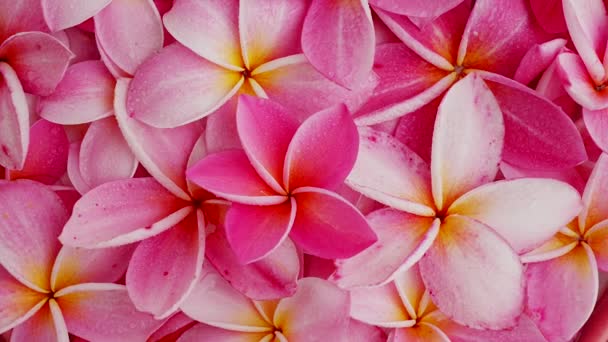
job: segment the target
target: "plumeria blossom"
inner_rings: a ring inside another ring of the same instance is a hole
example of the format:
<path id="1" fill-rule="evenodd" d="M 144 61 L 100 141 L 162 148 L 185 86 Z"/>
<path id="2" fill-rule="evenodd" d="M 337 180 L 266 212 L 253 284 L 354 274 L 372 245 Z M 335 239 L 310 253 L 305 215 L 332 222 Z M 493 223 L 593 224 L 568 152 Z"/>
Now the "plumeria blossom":
<path id="1" fill-rule="evenodd" d="M 218 274 L 213 269 L 205 268 L 204 273 L 188 300 L 182 306 L 183 313 L 203 324 L 192 327 L 178 341 L 269 341 L 279 342 L 294 341 L 347 341 L 350 320 L 348 314 L 350 301 L 347 293 L 329 282 L 318 278 L 304 278 L 299 281 L 298 289 L 293 296 L 273 301 L 253 301 L 236 291 Z"/>
<path id="2" fill-rule="evenodd" d="M 389 340 L 393 342 L 428 341 L 460 341 L 464 342 L 479 341 L 512 341 L 545 342 L 546 340 L 531 320 L 526 316 L 522 316 L 515 328 L 495 331 L 491 330 L 479 330 L 465 327 L 450 320 L 432 303 L 429 291 L 425 288 L 417 265 L 407 270 L 398 274 L 393 281 L 382 286 L 377 287 L 354 289 L 350 291 L 351 303 L 350 314 L 353 318 L 369 324 L 391 329 Z"/>
<path id="3" fill-rule="evenodd" d="M 29 143 L 30 115 L 26 93 L 37 95 L 49 95 L 61 80 L 73 55 L 64 44 L 50 34 L 42 16 L 42 11 L 38 0 L 15 1 L 3 0 L 0 4 L 0 165 L 10 169 L 17 170 L 21 169 L 24 165 Z"/>
<path id="4" fill-rule="evenodd" d="M 357 152 L 358 139 L 356 127 L 344 104 L 335 106 L 314 114 L 300 124 L 294 115 L 281 106 L 269 100 L 242 95 L 239 99 L 236 120 L 238 133 L 244 150 L 229 150 L 209 155 L 188 170 L 188 178 L 206 190 L 234 202 L 227 214 L 225 226 L 227 238 L 239 259 L 244 263 L 260 260 L 280 245 L 288 236 L 306 253 L 327 258 L 344 258 L 356 254 L 376 241 L 376 237 L 363 216 L 355 207 L 332 190 L 342 183 L 354 164 Z"/>
<path id="5" fill-rule="evenodd" d="M 355 166 L 346 183 L 363 194 L 390 207 L 373 212 L 366 217 L 378 235 L 378 242 L 365 251 L 352 258 L 340 261 L 333 278 L 341 287 L 350 287 L 383 284 L 393 279 L 399 272 L 419 262 L 421 275 L 433 301 L 443 313 L 455 321 L 473 328 L 500 329 L 513 326 L 523 310 L 524 296 L 523 268 L 517 253 L 528 251 L 546 241 L 577 214 L 581 206 L 579 193 L 568 184 L 548 179 L 524 179 L 492 182 L 496 176 L 503 145 L 504 127 L 499 106 L 489 88 L 479 76 L 472 74 L 459 81 L 448 91 L 439 108 L 435 125 L 430 169 L 422 159 L 390 135 L 368 128 L 360 128 L 360 149 Z"/>
<path id="6" fill-rule="evenodd" d="M 404 116 L 401 120 L 409 120 L 409 113 L 421 110 L 446 91 L 460 78 L 472 72 L 480 75 L 492 91 L 500 106 L 506 131 L 503 159 L 513 165 L 533 169 L 561 169 L 575 166 L 587 160 L 580 135 L 571 121 L 560 108 L 533 91 L 512 80 L 522 59 L 530 49 L 547 40 L 546 35 L 535 23 L 524 0 L 507 1 L 483 0 L 476 2 L 471 10 L 466 2 L 419 29 L 410 19 L 377 8 L 376 13 L 403 43 L 384 44 L 377 47 L 374 70 L 379 78 L 379 83 L 370 99 L 357 114 L 357 123 L 361 125 L 376 124 Z M 421 129 L 415 132 L 416 140 L 429 141 L 433 130 Z M 524 69 L 519 73 L 530 73 L 527 69 L 538 70 L 538 60 L 531 58 L 522 65 Z"/>
<path id="7" fill-rule="evenodd" d="M 372 79 L 360 87 L 360 91 L 350 92 L 328 80 L 315 70 L 300 51 L 299 39 L 306 8 L 306 1 L 213 1 L 177 0 L 171 9 L 163 17 L 164 25 L 180 44 L 173 44 L 166 47 L 156 56 L 148 60 L 138 69 L 129 90 L 127 106 L 130 115 L 150 125 L 157 127 L 174 127 L 195 121 L 213 112 L 244 88 L 260 97 L 270 98 L 289 108 L 308 115 L 326 107 L 347 100 L 355 106 L 374 84 Z M 306 96 L 309 101 L 300 101 L 301 96 Z"/>
<path id="8" fill-rule="evenodd" d="M 570 340 L 590 317 L 597 300 L 599 289 L 598 269 L 608 272 L 608 208 L 602 196 L 608 189 L 608 155 L 602 154 L 596 164 L 583 193 L 583 207 L 577 219 L 572 221 L 550 240 L 538 248 L 522 256 L 522 260 L 529 263 L 526 270 L 527 284 L 527 310 L 531 318 L 535 320 L 545 336 L 551 340 Z"/>
<path id="9" fill-rule="evenodd" d="M 162 323 L 151 316 L 137 311 L 128 296 L 126 286 L 113 283 L 123 276 L 133 246 L 93 251 L 61 246 L 57 238 L 68 217 L 68 212 L 57 195 L 43 184 L 26 180 L 18 180 L 13 182 L 0 182 L 0 236 L 0 285 L 0 333 L 12 328 L 11 341 L 70 341 L 68 333 L 90 340 L 101 341 L 122 341 L 143 340 Z"/>

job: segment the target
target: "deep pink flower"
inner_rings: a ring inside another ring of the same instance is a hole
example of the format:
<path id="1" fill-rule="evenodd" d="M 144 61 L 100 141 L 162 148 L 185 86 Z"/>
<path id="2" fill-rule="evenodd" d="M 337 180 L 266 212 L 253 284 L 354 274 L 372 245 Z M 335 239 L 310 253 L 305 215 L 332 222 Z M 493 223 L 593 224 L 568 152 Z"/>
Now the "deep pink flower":
<path id="1" fill-rule="evenodd" d="M 524 179 L 492 182 L 496 176 L 503 146 L 504 127 L 497 101 L 479 76 L 472 74 L 455 84 L 447 93 L 439 107 L 434 132 L 430 167 L 418 156 L 390 135 L 367 128 L 360 128 L 361 142 L 357 162 L 347 181 L 355 190 L 392 208 L 382 209 L 368 215 L 368 220 L 380 238 L 377 243 L 355 257 L 338 262 L 338 270 L 332 278 L 344 287 L 384 284 L 419 261 L 422 277 L 434 303 L 454 321 L 474 328 L 499 329 L 513 326 L 524 307 L 523 268 L 516 253 L 529 251 L 552 237 L 558 229 L 569 222 L 580 211 L 580 197 L 574 188 L 558 181 L 546 179 Z"/>
<path id="2" fill-rule="evenodd" d="M 95 250 L 85 250 L 78 248 L 62 247 L 57 238 L 69 215 L 58 196 L 42 184 L 25 180 L 0 183 L 0 250 L 0 333 L 13 328 L 11 341 L 39 341 L 46 340 L 69 341 L 68 333 L 90 340 L 143 340 L 162 323 L 151 316 L 137 311 L 131 302 L 124 285 L 114 284 L 124 273 L 130 256 L 133 250 L 133 246 Z"/>
<path id="3" fill-rule="evenodd" d="M 362 214 L 355 207 L 332 190 L 342 183 L 354 164 L 357 152 L 358 139 L 355 125 L 344 105 L 335 106 L 314 114 L 300 124 L 292 113 L 271 101 L 243 95 L 239 99 L 236 122 L 239 136 L 244 150 L 229 150 L 209 155 L 188 170 L 188 178 L 210 192 L 234 202 L 226 216 L 226 235 L 235 253 L 244 264 L 261 259 L 274 250 L 289 236 L 304 252 L 326 258 L 344 258 L 356 254 L 377 240 Z"/>

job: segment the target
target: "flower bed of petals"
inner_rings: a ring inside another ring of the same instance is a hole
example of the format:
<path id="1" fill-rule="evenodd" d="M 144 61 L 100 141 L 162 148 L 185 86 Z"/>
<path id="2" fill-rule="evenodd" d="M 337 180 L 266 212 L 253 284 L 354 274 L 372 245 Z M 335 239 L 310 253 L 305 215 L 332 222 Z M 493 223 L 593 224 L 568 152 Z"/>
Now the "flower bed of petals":
<path id="1" fill-rule="evenodd" d="M 519 342 L 608 342 L 608 217 L 608 3 L 593 0 L 0 0 L 0 207 L 0 342 L 104 341 L 349 342 L 480 341 Z"/>

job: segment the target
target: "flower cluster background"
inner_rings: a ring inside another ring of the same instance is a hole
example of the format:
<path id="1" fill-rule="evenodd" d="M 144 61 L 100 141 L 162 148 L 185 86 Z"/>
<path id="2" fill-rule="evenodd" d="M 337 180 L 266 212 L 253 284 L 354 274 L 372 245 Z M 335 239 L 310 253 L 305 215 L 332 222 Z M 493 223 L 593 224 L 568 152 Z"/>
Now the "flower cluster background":
<path id="1" fill-rule="evenodd" d="M 0 342 L 124 341 L 313 342 L 493 342 L 608 342 L 608 232 L 608 4 L 597 0 L 0 0 L 0 335 Z"/>

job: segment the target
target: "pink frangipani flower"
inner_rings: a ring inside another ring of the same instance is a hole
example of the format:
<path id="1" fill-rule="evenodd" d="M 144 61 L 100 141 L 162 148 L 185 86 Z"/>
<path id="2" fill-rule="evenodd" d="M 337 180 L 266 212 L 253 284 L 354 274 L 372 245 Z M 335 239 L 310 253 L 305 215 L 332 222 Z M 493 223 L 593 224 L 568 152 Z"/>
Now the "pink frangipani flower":
<path id="1" fill-rule="evenodd" d="M 300 124 L 292 113 L 272 101 L 243 95 L 239 99 L 236 119 L 238 133 L 244 150 L 229 150 L 209 155 L 187 171 L 188 178 L 206 190 L 234 202 L 227 214 L 225 226 L 227 238 L 240 261 L 246 263 L 262 259 L 276 248 L 289 236 L 304 252 L 326 258 L 344 258 L 356 254 L 376 241 L 376 237 L 362 215 L 355 207 L 332 190 L 341 184 L 352 168 L 357 154 L 358 138 L 355 125 L 344 105 L 335 106 L 314 114 Z"/>
<path id="2" fill-rule="evenodd" d="M 353 258 L 340 261 L 333 278 L 341 287 L 351 287 L 384 284 L 419 261 L 421 275 L 433 301 L 441 311 L 456 322 L 474 328 L 501 329 L 514 325 L 524 306 L 523 268 L 517 253 L 529 251 L 549 239 L 578 213 L 581 201 L 577 191 L 565 183 L 548 179 L 523 179 L 493 182 L 497 172 L 503 144 L 504 127 L 497 101 L 479 76 L 472 74 L 459 81 L 447 93 L 439 107 L 434 130 L 430 169 L 418 156 L 391 136 L 368 128 L 360 128 L 361 141 L 357 161 L 346 182 L 357 191 L 390 207 L 368 214 L 368 221 L 378 235 L 378 242 Z"/>
<path id="3" fill-rule="evenodd" d="M 0 182 L 0 191 L 0 282 L 0 333 L 12 328 L 11 341 L 70 341 L 68 333 L 90 340 L 99 341 L 122 341 L 143 340 L 162 323 L 151 316 L 137 311 L 131 301 L 124 285 L 114 284 L 124 273 L 134 247 L 130 246 L 109 249 L 89 250 L 61 246 L 57 237 L 68 218 L 68 214 L 59 197 L 43 184 L 25 180 L 18 180 L 13 182 Z"/>

